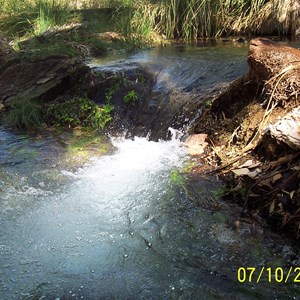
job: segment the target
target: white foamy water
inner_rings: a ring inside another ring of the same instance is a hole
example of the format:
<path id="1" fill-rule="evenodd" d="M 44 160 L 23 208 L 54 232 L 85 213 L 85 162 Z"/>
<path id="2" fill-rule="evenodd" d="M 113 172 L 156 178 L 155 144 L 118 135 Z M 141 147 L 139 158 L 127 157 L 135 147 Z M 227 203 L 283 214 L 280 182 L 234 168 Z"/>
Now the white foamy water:
<path id="1" fill-rule="evenodd" d="M 38 179 L 37 187 L 28 186 L 25 178 L 16 186 L 2 192 L 3 197 L 1 205 L 0 226 L 0 299 L 178 299 L 208 299 L 223 298 L 252 299 L 249 293 L 253 287 L 246 285 L 240 286 L 236 284 L 236 270 L 241 264 L 254 265 L 251 250 L 257 243 L 257 237 L 254 236 L 255 245 L 249 237 L 246 242 L 236 233 L 224 226 L 224 222 L 212 212 L 202 208 L 197 204 L 207 197 L 212 197 L 211 191 L 219 187 L 218 183 L 207 180 L 199 181 L 189 192 L 171 178 L 172 171 L 177 170 L 183 165 L 187 157 L 186 150 L 175 136 L 180 137 L 180 132 L 171 130 L 174 137 L 171 141 L 150 142 L 145 137 L 128 140 L 121 138 L 113 138 L 112 142 L 117 149 L 113 155 L 93 158 L 87 165 L 75 172 L 62 171 L 64 177 L 69 178 L 61 188 L 49 192 L 46 171 Z M 263 255 L 258 262 L 267 261 L 268 257 L 274 257 L 274 253 L 269 253 L 269 247 L 258 244 Z M 270 293 L 268 283 L 255 292 L 261 297 Z M 282 295 L 280 289 L 276 295 Z"/>
<path id="2" fill-rule="evenodd" d="M 171 170 L 181 166 L 186 156 L 185 148 L 181 147 L 179 140 L 160 142 L 152 142 L 143 137 L 130 140 L 113 137 L 112 141 L 117 150 L 114 155 L 92 159 L 88 165 L 74 173 L 63 172 L 65 176 L 70 176 L 75 180 L 58 194 L 50 195 L 40 189 L 27 187 L 16 193 L 23 196 L 19 200 L 26 199 L 26 203 L 35 202 L 29 209 L 24 208 L 24 214 L 19 215 L 22 208 L 18 208 L 18 217 L 2 219 L 2 224 L 6 229 L 2 234 L 1 263 L 3 268 L 0 274 L 2 299 L 14 299 L 30 297 L 40 293 L 39 287 L 43 286 L 43 293 L 49 297 L 59 297 L 70 291 L 77 297 L 92 297 L 92 293 L 99 293 L 99 288 L 93 291 L 91 287 L 86 287 L 87 282 L 95 288 L 104 279 L 105 292 L 101 289 L 102 297 L 111 292 L 117 297 L 128 295 L 124 280 L 132 271 L 136 272 L 137 280 L 144 271 L 151 268 L 149 258 L 143 261 L 149 251 L 149 247 L 158 237 L 161 225 L 155 221 L 153 213 L 167 193 Z M 114 281 L 118 285 L 109 291 Z M 129 267 L 125 269 L 125 261 L 129 261 Z M 7 198 L 16 196 L 11 193 Z M 76 285 L 77 292 L 72 291 Z M 132 283 L 132 289 L 137 287 Z M 123 275 L 119 279 L 120 271 Z"/>

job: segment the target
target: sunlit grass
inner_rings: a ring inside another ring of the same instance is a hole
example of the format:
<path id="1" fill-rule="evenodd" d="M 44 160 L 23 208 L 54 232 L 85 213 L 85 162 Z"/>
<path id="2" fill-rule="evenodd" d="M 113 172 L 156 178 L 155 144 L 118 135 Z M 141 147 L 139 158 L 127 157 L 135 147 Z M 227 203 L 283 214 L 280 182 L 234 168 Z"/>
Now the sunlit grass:
<path id="1" fill-rule="evenodd" d="M 300 2 L 297 0 L 274 0 L 267 3 L 263 7 L 258 13 L 258 17 L 256 21 L 252 25 L 253 29 L 259 34 L 266 35 L 270 34 L 270 32 L 277 33 L 284 35 L 294 35 L 296 31 L 300 29 Z"/>
<path id="2" fill-rule="evenodd" d="M 70 4 L 65 0 L 36 0 L 14 1 L 0 0 L 0 13 L 2 16 L 0 19 L 0 27 L 1 31 L 5 31 L 7 33 L 18 36 L 26 34 L 35 35 L 40 35 L 51 28 L 64 25 L 76 20 L 76 13 L 72 12 Z"/>
<path id="3" fill-rule="evenodd" d="M 299 1 L 293 0 L 252 0 L 173 0 L 147 1 L 139 0 L 132 3 L 130 12 L 125 15 L 121 13 L 116 18 L 124 35 L 130 40 L 143 39 L 148 40 L 156 34 L 164 36 L 171 39 L 182 39 L 186 41 L 195 40 L 202 37 L 217 37 L 225 35 L 251 35 L 260 34 L 269 35 L 294 34 L 300 25 L 300 5 Z"/>
<path id="4" fill-rule="evenodd" d="M 72 13 L 68 4 L 64 1 L 51 1 L 37 0 L 36 4 L 36 8 L 38 11 L 38 17 L 32 22 L 32 26 L 34 35 L 39 35 L 43 33 L 52 27 L 57 26 L 61 26 L 71 21 L 69 20 L 74 17 Z"/>
<path id="5" fill-rule="evenodd" d="M 275 35 L 294 34 L 300 26 L 300 4 L 298 0 L 173 0 L 85 0 L 14 0 L 0 0 L 0 31 L 11 31 L 12 35 L 23 35 L 28 32 L 32 35 L 40 35 L 52 28 L 73 22 L 76 18 L 80 20 L 88 33 L 95 31 L 113 30 L 121 32 L 128 43 L 136 47 L 161 41 L 158 37 L 162 37 L 170 39 L 181 39 L 185 41 L 190 41 L 205 37 L 217 37 L 229 35 Z M 96 9 L 108 9 L 105 17 L 100 20 Z"/>

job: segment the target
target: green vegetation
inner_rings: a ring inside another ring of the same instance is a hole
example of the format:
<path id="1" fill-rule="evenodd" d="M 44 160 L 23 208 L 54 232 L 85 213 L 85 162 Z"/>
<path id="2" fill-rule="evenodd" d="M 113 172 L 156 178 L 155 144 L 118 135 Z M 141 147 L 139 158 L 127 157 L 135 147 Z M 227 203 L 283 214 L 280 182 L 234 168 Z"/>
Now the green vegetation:
<path id="1" fill-rule="evenodd" d="M 225 197 L 227 195 L 231 193 L 231 190 L 227 187 L 221 186 L 223 187 L 221 187 L 217 189 L 211 191 L 213 192 L 211 192 L 214 197 L 219 198 Z"/>
<path id="2" fill-rule="evenodd" d="M 299 0 L 188 0 L 116 0 L 112 1 L 104 0 L 69 1 L 65 0 L 0 0 L 0 36 L 5 36 L 10 39 L 14 48 L 24 59 L 62 54 L 71 57 L 94 55 L 102 55 L 107 49 L 124 47 L 124 40 L 129 48 L 134 48 L 161 42 L 163 38 L 191 41 L 203 37 L 217 37 L 227 35 L 250 35 L 254 34 L 267 35 L 275 35 L 294 34 L 300 27 L 300 17 Z M 47 115 L 52 125 L 65 125 L 72 127 L 84 125 L 102 129 L 110 121 L 113 108 L 110 102 L 113 95 L 122 85 L 129 91 L 123 98 L 125 104 L 135 104 L 140 98 L 132 86 L 117 78 L 106 92 L 106 105 L 100 107 L 87 99 L 78 97 L 62 103 L 55 102 L 47 105 Z M 28 99 L 17 99 L 12 106 L 7 118 L 9 124 L 19 127 L 33 127 L 40 126 L 43 122 L 42 106 L 28 97 Z M 211 102 L 208 98 L 205 104 L 208 108 Z M 145 78 L 136 79 L 142 82 Z M 108 31 L 111 35 L 105 35 Z"/>
<path id="3" fill-rule="evenodd" d="M 107 152 L 108 150 L 109 152 L 109 144 L 108 144 L 104 141 L 103 136 L 99 135 L 98 131 L 85 130 L 81 129 L 74 129 L 72 132 L 72 136 L 69 141 L 69 145 L 67 147 L 68 152 L 76 152 L 80 151 L 89 152 L 92 150 L 97 152 L 98 154 L 102 154 Z"/>
<path id="4" fill-rule="evenodd" d="M 202 37 L 218 37 L 224 35 L 253 35 L 294 34 L 300 24 L 300 13 L 298 1 L 294 0 L 257 0 L 253 1 L 247 0 L 212 0 L 208 1 L 188 0 L 173 0 L 147 1 L 139 0 L 132 2 L 130 13 L 125 15 L 120 12 L 116 19 L 121 31 L 129 42 L 138 44 L 146 42 L 151 42 L 155 38 L 156 34 L 172 39 L 182 39 L 186 41 L 190 41 Z"/>
<path id="5" fill-rule="evenodd" d="M 43 120 L 41 106 L 38 102 L 33 100 L 29 98 L 22 98 L 20 99 L 16 99 L 9 112 L 5 118 L 5 122 L 10 126 L 27 129 L 28 128 L 36 128 L 42 126 Z"/>
<path id="6" fill-rule="evenodd" d="M 78 97 L 62 102 L 56 102 L 50 103 L 46 105 L 46 118 L 47 122 L 51 125 L 58 126 L 68 126 L 69 128 L 73 128 L 78 126 L 82 126 L 91 127 L 96 129 L 103 128 L 112 120 L 112 116 L 113 106 L 109 103 L 105 105 L 101 106 L 86 98 L 82 97 Z"/>
<path id="7" fill-rule="evenodd" d="M 41 127 L 45 124 L 52 126 L 59 126 L 71 128 L 79 126 L 88 127 L 96 129 L 103 128 L 112 120 L 112 114 L 114 107 L 108 103 L 102 106 L 100 106 L 88 99 L 83 97 L 76 97 L 69 100 L 61 102 L 53 102 L 42 105 L 36 100 L 33 100 L 29 98 L 16 99 L 14 103 L 5 118 L 5 123 L 11 126 L 24 129 L 37 128 Z"/>
<path id="8" fill-rule="evenodd" d="M 204 104 L 205 108 L 210 109 L 212 105 L 213 101 L 213 99 L 212 98 L 208 98 L 204 100 Z"/>
<path id="9" fill-rule="evenodd" d="M 110 86 L 111 87 L 107 88 L 105 95 L 105 99 L 107 103 L 110 103 L 115 92 L 119 90 L 120 86 L 121 86 L 122 80 L 125 80 L 125 78 L 116 74 L 117 75 L 113 75 L 110 79 Z"/>
<path id="10" fill-rule="evenodd" d="M 91 45 L 100 40 L 103 48 L 112 47 L 112 43 L 94 34 L 114 31 L 121 33 L 118 40 L 123 42 L 123 36 L 129 48 L 141 47 L 147 44 L 156 44 L 162 42 L 162 37 L 170 39 L 181 39 L 188 41 L 203 37 L 217 37 L 227 35 L 293 35 L 300 26 L 300 12 L 298 0 L 206 0 L 139 0 L 135 1 L 127 0 L 117 0 L 113 1 L 103 0 L 70 1 L 64 0 L 0 0 L 0 30 L 4 34 L 9 33 L 12 38 L 21 41 L 26 41 L 33 37 L 46 37 L 54 35 L 59 39 L 64 32 L 68 40 Z"/>
<path id="11" fill-rule="evenodd" d="M 170 177 L 171 183 L 177 186 L 180 186 L 181 187 L 185 185 L 186 181 L 186 180 L 182 174 L 177 170 L 172 170 L 170 174 Z"/>
<path id="12" fill-rule="evenodd" d="M 33 34 L 38 36 L 45 32 L 50 28 L 57 26 L 61 26 L 68 23 L 72 22 L 76 16 L 75 14 L 71 13 L 68 3 L 64 1 L 54 1 L 36 0 L 36 8 L 38 11 L 38 15 L 31 24 L 33 30 Z"/>
<path id="13" fill-rule="evenodd" d="M 14 35 L 22 35 L 26 34 L 32 36 L 38 36 L 51 29 L 79 20 L 79 15 L 71 11 L 71 8 L 66 0 L 55 0 L 15 1 L 0 0 L 0 13 L 2 16 L 0 23 L 1 29 L 7 30 Z"/>
<path id="14" fill-rule="evenodd" d="M 20 51 L 20 55 L 24 60 L 38 58 L 44 58 L 49 56 L 58 55 L 64 55 L 70 57 L 79 57 L 84 54 L 79 49 L 74 46 L 76 45 L 69 44 L 65 42 L 56 40 L 52 42 L 51 39 L 44 41 L 46 42 L 41 42 L 36 38 L 32 38 L 30 43 L 29 48 L 26 47 L 24 52 L 24 46 L 19 43 L 15 41 L 14 49 Z"/>
<path id="15" fill-rule="evenodd" d="M 123 75 L 115 74 L 110 77 L 109 78 L 109 86 L 106 90 L 105 95 L 105 102 L 110 103 L 115 93 L 117 93 L 123 90 L 124 88 L 129 91 L 124 95 L 123 100 L 125 104 L 134 104 L 140 99 L 138 94 L 134 89 L 130 90 L 130 87 L 134 86 L 133 85 L 133 83 L 127 78 Z M 136 83 L 141 77 L 142 79 L 140 80 L 145 80 L 143 76 L 139 75 L 141 76 L 137 76 Z"/>
<path id="16" fill-rule="evenodd" d="M 135 104 L 139 99 L 139 97 L 135 90 L 132 90 L 128 92 L 124 97 L 124 103 L 127 104 Z"/>

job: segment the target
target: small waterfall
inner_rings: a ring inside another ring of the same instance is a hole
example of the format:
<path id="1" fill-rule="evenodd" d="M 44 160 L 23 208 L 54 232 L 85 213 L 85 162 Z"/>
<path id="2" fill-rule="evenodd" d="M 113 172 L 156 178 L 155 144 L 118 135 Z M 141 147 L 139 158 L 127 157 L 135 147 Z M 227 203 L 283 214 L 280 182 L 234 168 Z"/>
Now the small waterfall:
<path id="1" fill-rule="evenodd" d="M 148 135 L 151 140 L 165 139 L 170 138 L 168 128 L 172 127 L 186 133 L 198 119 L 203 109 L 203 102 L 219 93 L 221 87 L 247 72 L 247 66 L 243 56 L 243 50 L 232 55 L 222 48 L 217 48 L 212 52 L 206 48 L 186 47 L 173 47 L 142 51 L 125 59 L 107 63 L 95 61 L 90 64 L 98 74 L 104 74 L 109 78 L 120 76 L 125 79 L 127 87 L 135 88 L 133 83 L 138 81 L 137 90 L 141 96 L 138 102 L 133 105 L 125 105 L 122 101 L 126 88 L 121 85 L 120 91 L 113 95 L 111 101 L 115 107 L 116 117 L 109 130 L 121 132 L 125 129 L 130 137 Z M 106 96 L 103 92 L 111 84 L 111 80 L 101 80 L 93 86 L 91 94 L 96 102 Z M 139 83 L 140 78 L 144 78 L 143 84 Z"/>

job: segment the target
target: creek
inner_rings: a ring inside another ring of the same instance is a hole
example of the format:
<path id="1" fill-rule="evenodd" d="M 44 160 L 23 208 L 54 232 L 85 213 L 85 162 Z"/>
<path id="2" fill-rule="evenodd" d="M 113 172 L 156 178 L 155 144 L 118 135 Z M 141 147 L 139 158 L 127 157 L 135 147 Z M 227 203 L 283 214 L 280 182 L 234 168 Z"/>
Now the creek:
<path id="1" fill-rule="evenodd" d="M 282 237 L 254 223 L 246 222 L 237 228 L 233 226 L 240 216 L 241 208 L 232 203 L 225 203 L 218 196 L 223 184 L 214 177 L 190 179 L 183 173 L 190 163 L 186 150 L 181 143 L 177 131 L 171 129 L 171 140 L 150 141 L 146 136 L 127 139 L 122 136 L 108 138 L 102 137 L 89 144 L 88 159 L 81 159 L 82 148 L 72 151 L 71 146 L 77 142 L 66 133 L 58 136 L 50 133 L 32 135 L 13 132 L 0 128 L 0 150 L 1 160 L 0 185 L 0 299 L 217 299 L 299 299 L 299 285 L 291 281 L 278 283 L 265 272 L 257 284 L 259 272 L 255 272 L 252 282 L 239 282 L 237 274 L 240 267 L 273 268 L 282 267 L 286 273 L 290 266 L 299 266 L 298 249 Z M 126 58 L 125 62 L 138 62 L 159 70 L 155 86 L 157 92 L 164 93 L 175 86 L 183 90 L 202 92 L 216 85 L 228 82 L 246 72 L 246 45 L 226 45 L 220 46 L 202 45 L 187 47 L 174 47 L 143 51 Z M 93 61 L 98 68 L 119 68 L 124 62 L 124 57 L 109 57 L 109 61 Z M 113 150 L 104 155 L 97 151 L 104 148 Z"/>

